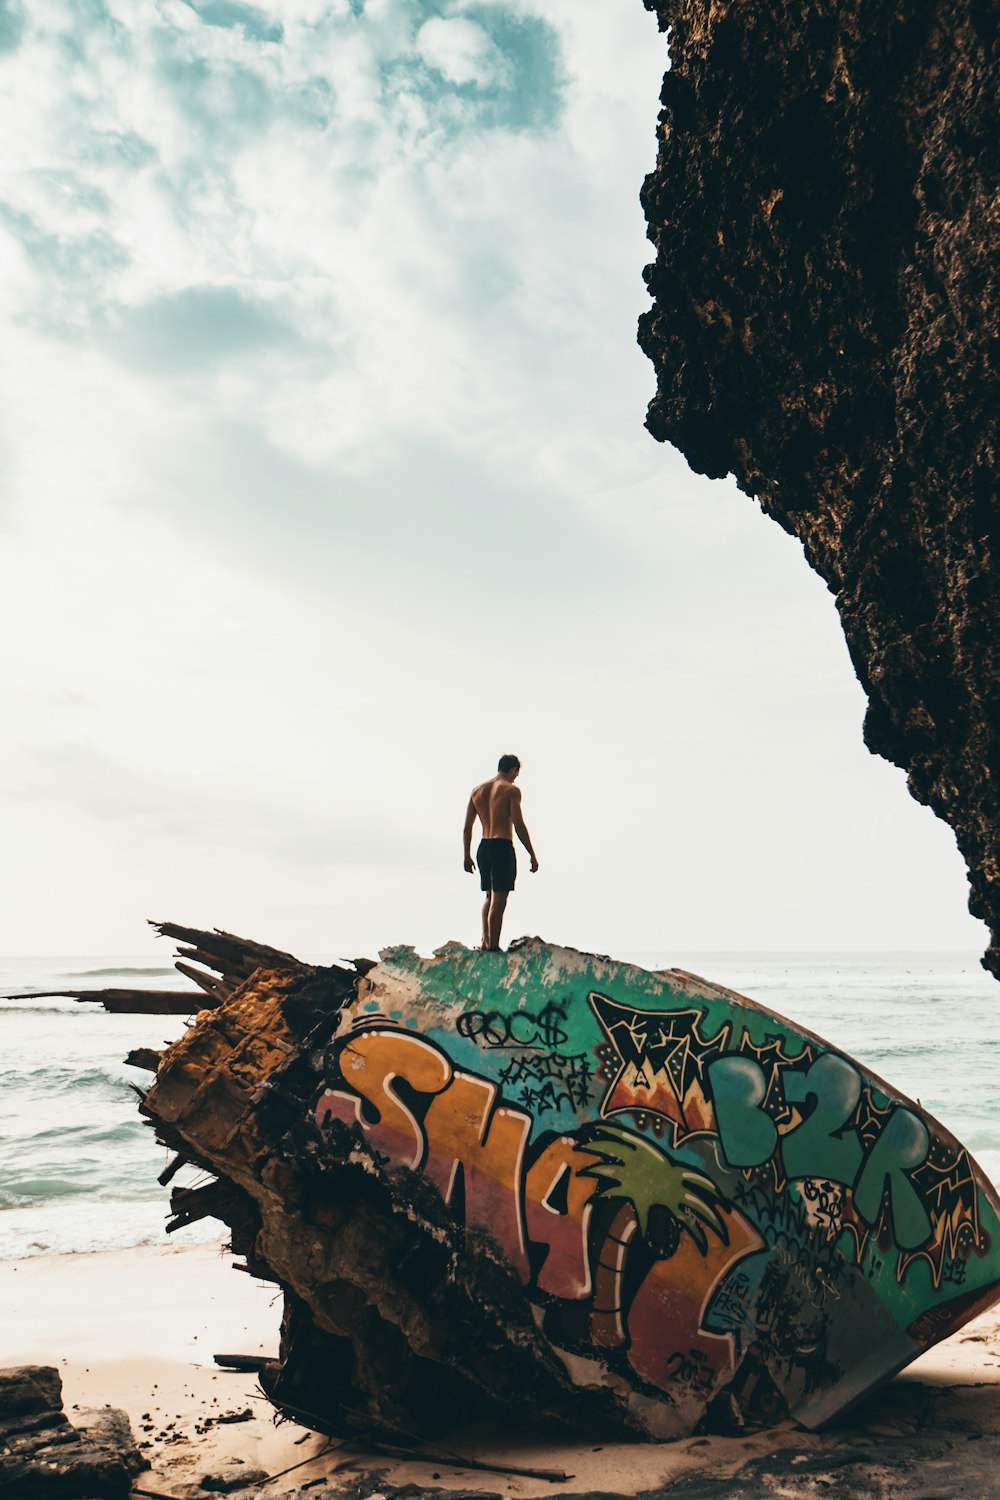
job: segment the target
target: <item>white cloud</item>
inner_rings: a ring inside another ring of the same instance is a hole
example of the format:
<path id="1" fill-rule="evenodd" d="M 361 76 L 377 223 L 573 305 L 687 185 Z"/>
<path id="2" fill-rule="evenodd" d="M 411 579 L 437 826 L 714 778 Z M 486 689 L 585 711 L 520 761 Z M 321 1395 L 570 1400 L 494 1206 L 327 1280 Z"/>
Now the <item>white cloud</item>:
<path id="1" fill-rule="evenodd" d="M 861 702 L 829 598 L 788 539 L 730 487 L 703 483 L 641 430 L 654 376 L 634 343 L 646 246 L 637 189 L 652 160 L 663 42 L 643 9 L 556 0 L 433 5 L 406 0 L 137 6 L 114 0 L 111 23 L 68 0 L 37 0 L 16 50 L 0 53 L 0 323 L 0 500 L 5 861 L 0 866 L 0 951 L 134 949 L 146 914 L 216 923 L 310 952 L 475 935 L 477 899 L 456 854 L 467 787 L 507 748 L 523 755 L 526 806 L 543 854 L 543 873 L 518 890 L 512 925 L 603 948 L 840 946 L 977 941 L 951 836 L 907 799 L 901 774 L 870 759 L 860 744 Z"/>
<path id="2" fill-rule="evenodd" d="M 463 17 L 447 18 L 436 17 L 427 21 L 418 32 L 416 40 L 417 50 L 425 62 L 451 83 L 462 85 L 466 84 L 503 86 L 509 77 L 509 69 L 502 55 L 481 26 Z"/>

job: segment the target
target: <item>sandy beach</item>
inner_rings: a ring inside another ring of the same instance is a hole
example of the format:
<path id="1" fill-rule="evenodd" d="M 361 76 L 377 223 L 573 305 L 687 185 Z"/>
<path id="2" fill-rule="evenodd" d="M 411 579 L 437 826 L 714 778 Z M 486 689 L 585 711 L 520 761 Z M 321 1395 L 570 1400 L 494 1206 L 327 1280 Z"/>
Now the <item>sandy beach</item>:
<path id="1" fill-rule="evenodd" d="M 551 1470 L 566 1479 L 534 1479 L 411 1459 L 397 1460 L 338 1445 L 291 1423 L 277 1424 L 252 1375 L 223 1372 L 213 1364 L 214 1353 L 266 1354 L 276 1349 L 281 1303 L 274 1289 L 233 1271 L 231 1259 L 215 1247 L 164 1247 L 0 1262 L 1 1364 L 54 1363 L 63 1375 L 66 1410 L 108 1404 L 125 1409 L 152 1468 L 137 1480 L 137 1489 L 179 1497 L 200 1495 L 203 1477 L 243 1466 L 277 1477 L 261 1488 L 261 1495 L 315 1494 L 335 1485 L 385 1494 L 407 1485 L 524 1497 L 563 1492 L 568 1494 L 661 1491 L 683 1496 L 774 1495 L 996 1496 L 993 1474 L 1000 1452 L 1000 1308 L 994 1308 L 927 1354 L 831 1430 L 813 1435 L 790 1423 L 753 1435 L 689 1439 L 669 1444 L 587 1444 L 561 1434 L 533 1435 L 530 1440 L 495 1431 L 457 1430 L 442 1447 L 485 1463 Z"/>
<path id="2" fill-rule="evenodd" d="M 167 1247 L 55 1256 L 0 1263 L 0 1305 L 3 1309 L 0 1364 L 55 1364 L 62 1376 L 66 1411 L 109 1404 L 127 1412 L 139 1445 L 153 1466 L 140 1486 L 174 1493 L 234 1461 L 273 1473 L 324 1445 L 324 1440 L 301 1430 L 274 1426 L 272 1409 L 257 1390 L 254 1376 L 221 1371 L 212 1362 L 215 1352 L 261 1354 L 277 1348 L 280 1302 L 274 1290 L 232 1270 L 232 1259 L 214 1247 Z M 250 1419 L 233 1420 L 249 1410 Z"/>

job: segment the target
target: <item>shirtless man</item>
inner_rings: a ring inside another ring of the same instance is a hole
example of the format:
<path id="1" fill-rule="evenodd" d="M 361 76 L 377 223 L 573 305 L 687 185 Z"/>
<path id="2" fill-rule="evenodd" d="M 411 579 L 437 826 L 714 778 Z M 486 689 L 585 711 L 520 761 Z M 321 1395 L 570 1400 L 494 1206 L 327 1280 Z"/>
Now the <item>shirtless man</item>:
<path id="1" fill-rule="evenodd" d="M 482 950 L 499 951 L 500 932 L 508 896 L 515 886 L 516 862 L 512 832 L 516 833 L 530 857 L 532 874 L 540 868 L 521 812 L 521 792 L 514 784 L 520 770 L 520 762 L 515 755 L 502 755 L 499 761 L 497 775 L 474 788 L 469 800 L 464 827 L 464 869 L 472 874 L 476 867 L 471 854 L 472 831 L 477 816 L 482 824 L 482 838 L 477 850 L 482 892 L 486 893 L 482 910 Z"/>

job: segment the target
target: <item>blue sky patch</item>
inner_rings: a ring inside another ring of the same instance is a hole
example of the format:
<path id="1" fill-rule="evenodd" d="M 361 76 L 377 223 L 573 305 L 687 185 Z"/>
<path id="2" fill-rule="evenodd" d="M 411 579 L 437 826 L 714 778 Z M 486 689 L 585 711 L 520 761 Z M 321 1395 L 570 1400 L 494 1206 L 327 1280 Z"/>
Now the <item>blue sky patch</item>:
<path id="1" fill-rule="evenodd" d="M 518 14 L 498 6 L 481 6 L 463 10 L 461 16 L 444 16 L 433 0 L 419 0 L 424 27 L 417 35 L 417 53 L 388 62 L 384 69 L 388 91 L 401 87 L 415 88 L 429 110 L 433 125 L 455 135 L 466 129 L 497 128 L 514 132 L 543 130 L 558 124 L 562 103 L 563 68 L 556 30 L 542 17 Z M 459 41 L 460 34 L 468 46 L 464 56 Z"/>
<path id="2" fill-rule="evenodd" d="M 125 311 L 110 346 L 127 364 L 151 374 L 178 375 L 195 372 L 234 356 L 242 356 L 266 349 L 301 346 L 301 337 L 283 318 L 266 305 L 247 296 L 235 288 L 224 286 L 196 286 L 165 295 Z"/>
<path id="3" fill-rule="evenodd" d="M 0 0 L 0 53 L 12 51 L 19 45 L 23 34 L 24 24 L 23 11 L 19 0 Z"/>
<path id="4" fill-rule="evenodd" d="M 488 122 L 514 130 L 535 130 L 548 128 L 556 123 L 561 112 L 563 76 L 558 36 L 554 28 L 540 17 L 520 15 L 502 8 L 490 6 L 466 10 L 465 17 L 481 26 L 499 50 L 512 64 L 509 86 L 502 90 L 494 102 L 494 118 Z"/>
<path id="5" fill-rule="evenodd" d="M 34 216 L 0 200 L 0 223 L 21 245 L 38 270 L 49 277 L 54 285 L 71 288 L 92 283 L 112 271 L 121 269 L 130 259 L 127 251 L 103 229 L 93 229 L 76 234 L 54 232 L 43 227 Z"/>
<path id="6" fill-rule="evenodd" d="M 332 123 L 335 112 L 335 93 L 327 78 L 317 76 L 300 84 L 281 96 L 281 107 L 289 119 L 313 129 L 324 130 Z"/>
<path id="7" fill-rule="evenodd" d="M 150 142 L 133 130 L 113 131 L 89 129 L 83 124 L 77 136 L 78 158 L 98 165 L 118 163 L 137 169 L 150 164 L 157 159 L 157 152 Z"/>
<path id="8" fill-rule="evenodd" d="M 239 27 L 250 40 L 280 44 L 284 36 L 284 28 L 279 22 L 271 19 L 266 12 L 254 6 L 240 3 L 235 0 L 188 0 L 189 4 L 205 24 L 226 28 Z"/>
<path id="9" fill-rule="evenodd" d="M 263 79 L 254 71 L 233 64 L 217 67 L 202 58 L 190 60 L 173 57 L 161 63 L 161 73 L 191 122 L 201 126 L 208 134 L 221 136 L 240 135 L 263 128 L 272 116 L 271 95 Z"/>

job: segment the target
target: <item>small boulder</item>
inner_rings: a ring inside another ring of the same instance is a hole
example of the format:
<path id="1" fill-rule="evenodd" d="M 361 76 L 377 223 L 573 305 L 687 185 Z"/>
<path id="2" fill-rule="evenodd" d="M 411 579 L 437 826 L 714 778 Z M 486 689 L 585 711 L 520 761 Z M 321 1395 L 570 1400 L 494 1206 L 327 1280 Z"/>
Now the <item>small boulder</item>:
<path id="1" fill-rule="evenodd" d="M 90 1500 L 127 1500 L 135 1476 L 150 1465 L 136 1447 L 126 1413 L 109 1407 L 80 1413 L 77 1425 L 71 1425 L 63 1412 L 61 1378 L 55 1367 L 27 1366 L 0 1370 L 0 1488 L 5 1500 L 76 1500 L 85 1495 Z"/>

